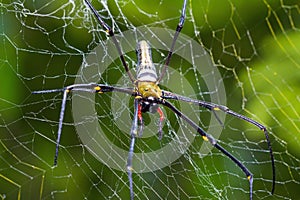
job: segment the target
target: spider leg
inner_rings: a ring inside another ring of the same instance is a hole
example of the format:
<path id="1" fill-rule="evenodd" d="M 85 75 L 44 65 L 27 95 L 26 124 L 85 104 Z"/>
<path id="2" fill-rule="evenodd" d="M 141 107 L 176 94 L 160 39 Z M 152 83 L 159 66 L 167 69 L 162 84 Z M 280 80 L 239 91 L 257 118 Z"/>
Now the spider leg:
<path id="1" fill-rule="evenodd" d="M 54 160 L 54 166 L 57 166 L 57 161 L 59 149 L 59 145 L 61 136 L 63 121 L 65 110 L 66 102 L 68 93 L 70 92 L 70 88 L 69 90 L 66 86 L 66 88 L 60 89 L 47 90 L 39 91 L 35 91 L 31 93 L 34 94 L 44 94 L 48 93 L 63 92 L 63 96 L 62 101 L 60 113 L 59 120 L 57 135 L 56 146 Z"/>
<path id="2" fill-rule="evenodd" d="M 92 5 L 90 1 L 89 0 L 85 0 L 86 3 L 91 10 L 95 16 L 97 20 L 99 23 L 109 36 L 110 37 L 111 37 L 114 44 L 119 54 L 120 59 L 129 77 L 133 84 L 135 80 L 135 79 L 131 72 L 130 73 L 129 68 L 126 62 L 123 52 L 119 43 L 117 39 L 115 38 L 114 33 L 112 29 L 109 25 L 104 22 L 96 10 Z"/>
<path id="3" fill-rule="evenodd" d="M 67 88 L 63 93 L 63 97 L 61 107 L 60 115 L 59 119 L 59 123 L 57 135 L 56 146 L 54 161 L 54 166 L 58 165 L 57 164 L 57 162 L 59 147 L 60 139 L 61 137 L 62 127 L 64 115 L 66 102 L 68 93 L 69 93 L 69 91 Z"/>
<path id="4" fill-rule="evenodd" d="M 273 152 L 268 132 L 266 127 L 258 122 L 245 116 L 235 112 L 229 109 L 228 107 L 221 105 L 216 104 L 209 102 L 197 100 L 186 97 L 176 94 L 172 93 L 168 91 L 163 91 L 163 98 L 166 99 L 173 99 L 195 104 L 205 108 L 213 112 L 218 111 L 222 111 L 228 114 L 250 123 L 254 125 L 264 132 L 268 147 L 271 161 L 272 165 L 272 188 L 271 193 L 273 194 L 275 189 L 276 175 L 275 168 L 275 164 Z"/>
<path id="5" fill-rule="evenodd" d="M 176 41 L 183 27 L 185 19 L 186 8 L 187 0 L 184 0 L 183 6 L 182 7 L 180 19 L 176 29 L 176 31 L 173 38 L 172 43 L 167 56 L 166 59 L 164 66 L 162 69 L 160 76 L 157 81 L 157 84 L 161 81 L 165 74 L 169 65 L 170 61 L 171 58 L 173 53 Z"/>
<path id="6" fill-rule="evenodd" d="M 159 126 L 158 124 L 159 128 L 159 133 L 158 131 L 159 140 L 161 140 L 163 135 L 162 128 L 162 123 L 164 119 L 164 115 L 162 109 L 161 111 L 161 107 L 160 109 L 158 106 L 157 111 L 160 117 L 159 120 Z"/>
<path id="7" fill-rule="evenodd" d="M 167 101 L 163 99 L 157 99 L 157 103 L 159 103 L 167 107 L 173 111 L 176 115 L 180 117 L 184 120 L 196 130 L 202 137 L 205 141 L 209 141 L 214 147 L 221 151 L 221 152 L 232 160 L 245 174 L 249 182 L 250 186 L 249 185 L 250 191 L 250 200 L 252 200 L 253 188 L 253 176 L 252 174 L 244 164 L 243 164 L 236 158 L 226 150 L 220 145 L 219 145 L 214 137 L 207 133 L 200 127 L 194 122 L 184 114 L 180 111 L 173 105 Z"/>
<path id="8" fill-rule="evenodd" d="M 132 95 L 134 96 L 135 94 L 131 88 L 121 88 L 105 85 L 93 83 L 88 83 L 90 84 L 74 84 L 61 89 L 44 90 L 40 91 L 33 91 L 32 94 L 45 94 L 50 93 L 63 92 L 63 95 L 61 107 L 59 120 L 58 127 L 56 144 L 56 148 L 54 160 L 54 166 L 58 165 L 57 164 L 60 140 L 63 126 L 63 122 L 66 104 L 68 94 L 72 91 L 88 92 L 95 93 L 102 93 L 116 91 Z"/>
<path id="9" fill-rule="evenodd" d="M 140 96 L 136 96 L 134 100 L 134 116 L 131 129 L 130 136 L 131 138 L 129 152 L 128 151 L 127 169 L 129 182 L 130 192 L 130 199 L 133 200 L 134 198 L 133 184 L 132 175 L 133 168 L 132 166 L 132 162 L 134 150 L 134 146 L 135 140 L 137 136 L 138 123 L 139 113 L 139 102 Z"/>
<path id="10" fill-rule="evenodd" d="M 141 137 L 144 129 L 144 124 L 142 114 L 142 110 L 141 112 L 142 109 L 140 104 L 138 104 L 138 118 L 140 122 L 140 128 L 138 136 Z"/>
<path id="11" fill-rule="evenodd" d="M 214 115 L 220 125 L 224 128 L 224 124 L 223 123 L 220 119 L 215 111 L 216 110 L 211 110 L 211 111 Z"/>

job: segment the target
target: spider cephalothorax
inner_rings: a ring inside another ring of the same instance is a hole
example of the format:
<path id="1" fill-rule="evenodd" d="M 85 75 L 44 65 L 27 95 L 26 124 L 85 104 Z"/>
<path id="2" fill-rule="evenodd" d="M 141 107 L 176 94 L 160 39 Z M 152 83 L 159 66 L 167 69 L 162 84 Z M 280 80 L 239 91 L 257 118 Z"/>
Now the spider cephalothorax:
<path id="1" fill-rule="evenodd" d="M 145 82 L 137 82 L 137 87 L 138 95 L 139 95 L 144 98 L 150 97 L 161 98 L 162 94 L 162 92 L 158 85 L 154 82 L 147 82 L 143 81 Z"/>

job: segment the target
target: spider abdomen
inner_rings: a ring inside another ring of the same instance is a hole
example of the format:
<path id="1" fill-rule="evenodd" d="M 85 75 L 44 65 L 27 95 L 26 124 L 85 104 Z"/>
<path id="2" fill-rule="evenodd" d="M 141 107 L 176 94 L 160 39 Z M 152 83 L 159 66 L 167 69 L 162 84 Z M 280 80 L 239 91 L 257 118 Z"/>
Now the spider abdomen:
<path id="1" fill-rule="evenodd" d="M 141 40 L 137 45 L 136 51 L 137 55 L 137 72 L 136 89 L 139 95 L 145 98 L 153 97 L 154 98 L 161 98 L 162 93 L 161 90 L 157 84 L 157 75 L 155 66 L 152 60 L 151 50 L 150 46 L 148 42 L 144 40 Z"/>
<path id="2" fill-rule="evenodd" d="M 145 40 L 141 40 L 143 41 L 138 42 L 136 50 L 137 58 L 137 80 L 139 81 L 156 82 L 158 77 L 157 76 L 156 69 L 154 64 L 152 60 L 151 49 L 149 44 Z"/>

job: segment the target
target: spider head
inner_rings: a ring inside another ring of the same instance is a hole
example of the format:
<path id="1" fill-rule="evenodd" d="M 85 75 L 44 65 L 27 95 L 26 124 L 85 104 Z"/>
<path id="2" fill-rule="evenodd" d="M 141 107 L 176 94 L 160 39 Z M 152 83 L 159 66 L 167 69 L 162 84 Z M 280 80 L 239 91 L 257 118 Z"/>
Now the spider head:
<path id="1" fill-rule="evenodd" d="M 148 82 L 144 81 L 142 82 L 137 82 L 137 90 L 140 95 L 144 98 L 154 97 L 155 98 L 161 98 L 162 94 L 161 90 L 158 85 L 154 82 Z"/>
<path id="2" fill-rule="evenodd" d="M 154 103 L 154 99 L 153 97 L 149 97 L 147 98 L 141 102 L 141 112 L 145 113 L 146 112 L 154 113 L 156 112 L 158 108 L 158 105 L 155 101 Z"/>

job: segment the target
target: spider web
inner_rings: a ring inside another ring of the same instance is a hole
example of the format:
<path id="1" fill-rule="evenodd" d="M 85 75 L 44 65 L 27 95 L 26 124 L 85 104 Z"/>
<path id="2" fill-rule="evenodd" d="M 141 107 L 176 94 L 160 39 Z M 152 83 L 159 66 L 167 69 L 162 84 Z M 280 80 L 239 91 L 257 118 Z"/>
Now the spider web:
<path id="1" fill-rule="evenodd" d="M 109 167 L 97 158 L 98 154 L 79 138 L 76 130 L 76 126 L 96 120 L 102 130 L 94 130 L 107 136 L 111 143 L 127 152 L 129 147 L 129 132 L 131 125 L 132 109 L 132 100 L 123 101 L 124 96 L 112 94 L 97 95 L 95 101 L 86 101 L 96 109 L 97 117 L 85 116 L 78 122 L 73 119 L 72 112 L 80 108 L 72 107 L 73 97 L 86 98 L 82 93 L 70 95 L 68 99 L 57 167 L 53 167 L 58 121 L 61 104 L 62 94 L 32 95 L 32 91 L 59 88 L 73 84 L 77 79 L 92 80 L 99 77 L 98 83 L 129 87 L 130 83 L 119 60 L 113 59 L 107 51 L 107 37 L 83 1 L 12 1 L 2 0 L 0 4 L 1 69 L 0 124 L 0 198 L 8 199 L 129 199 L 129 184 L 126 172 Z M 209 1 L 188 1 L 186 21 L 182 33 L 196 41 L 205 51 L 200 54 L 207 56 L 212 68 L 216 68 L 221 75 L 212 90 L 205 82 L 205 77 L 210 77 L 213 73 L 200 74 L 194 71 L 193 65 L 177 55 L 172 58 L 169 71 L 162 84 L 164 89 L 177 88 L 176 92 L 188 97 L 225 104 L 233 110 L 260 122 L 268 127 L 275 158 L 276 170 L 276 192 L 271 196 L 272 177 L 271 163 L 263 133 L 255 127 L 235 118 L 228 116 L 220 125 L 212 113 L 192 105 L 187 106 L 192 112 L 188 113 L 205 131 L 215 126 L 222 129 L 221 136 L 214 135 L 222 146 L 245 164 L 254 175 L 253 199 L 298 199 L 300 195 L 299 189 L 300 181 L 300 115 L 300 87 L 300 36 L 299 32 L 300 22 L 300 5 L 298 1 L 258 1 L 244 2 L 232 0 L 222 1 L 211 0 Z M 202 139 L 187 125 L 166 109 L 162 109 L 166 116 L 163 129 L 164 137 L 160 142 L 157 138 L 157 114 L 144 114 L 146 128 L 142 138 L 138 138 L 135 153 L 156 151 L 175 139 L 181 147 L 185 142 L 188 134 L 196 137 L 187 149 L 182 149 L 182 156 L 166 166 L 157 170 L 133 174 L 135 199 L 249 199 L 249 184 L 244 174 L 232 161 L 215 149 L 202 154 L 203 149 L 212 147 L 208 144 L 203 144 Z M 136 30 L 141 26 L 161 28 L 168 31 L 175 29 L 179 19 L 182 1 L 154 1 L 91 1 L 106 23 L 111 24 L 119 40 L 127 30 Z M 87 59 L 92 54 L 100 61 L 108 58 L 112 63 L 104 72 L 94 73 L 88 79 L 78 72 L 82 66 L 88 67 Z M 165 50 L 153 49 L 153 55 L 159 69 L 167 54 Z M 126 54 L 127 61 L 134 72 L 136 61 L 134 50 L 136 44 L 132 44 L 132 51 Z M 213 100 L 212 95 L 219 93 L 223 84 L 226 91 L 225 98 Z M 103 145 L 92 132 L 89 137 L 98 146 Z M 103 56 L 91 53 L 96 47 L 104 52 Z M 177 136 L 178 130 L 183 130 L 187 135 Z M 110 106 L 112 101 L 117 102 L 118 108 Z M 192 60 L 196 60 L 197 52 L 192 52 Z M 172 102 L 183 110 L 182 104 Z M 154 166 L 161 160 L 153 160 Z M 221 119 L 223 114 L 216 113 Z M 113 122 L 120 118 L 118 124 Z M 167 47 L 169 43 L 162 41 Z"/>

